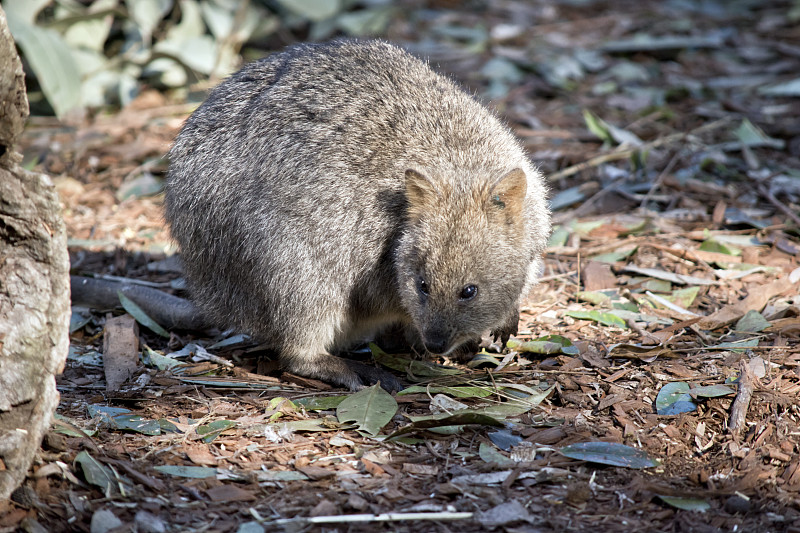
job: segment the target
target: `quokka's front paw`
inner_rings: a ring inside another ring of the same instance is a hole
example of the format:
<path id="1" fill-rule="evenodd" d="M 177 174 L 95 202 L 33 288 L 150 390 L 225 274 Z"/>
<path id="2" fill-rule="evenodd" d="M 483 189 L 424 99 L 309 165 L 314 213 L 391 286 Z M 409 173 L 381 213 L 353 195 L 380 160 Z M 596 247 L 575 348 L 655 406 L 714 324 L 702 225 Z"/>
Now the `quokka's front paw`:
<path id="1" fill-rule="evenodd" d="M 491 334 L 495 342 L 500 341 L 503 347 L 505 347 L 507 342 L 511 335 L 516 335 L 518 331 L 519 315 L 519 311 L 515 310 L 502 325 L 491 331 Z"/>

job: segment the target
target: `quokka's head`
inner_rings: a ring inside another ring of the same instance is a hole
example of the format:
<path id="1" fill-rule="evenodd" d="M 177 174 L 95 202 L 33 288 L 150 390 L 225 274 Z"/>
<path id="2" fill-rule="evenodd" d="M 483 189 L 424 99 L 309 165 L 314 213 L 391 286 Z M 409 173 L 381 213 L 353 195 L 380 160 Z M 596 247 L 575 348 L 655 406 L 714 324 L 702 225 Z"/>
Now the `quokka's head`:
<path id="1" fill-rule="evenodd" d="M 460 345 L 504 323 L 516 309 L 531 260 L 530 250 L 523 249 L 528 241 L 523 214 L 528 180 L 523 170 L 515 169 L 508 172 L 462 180 L 431 179 L 424 174 L 413 170 L 406 171 L 405 194 L 407 208 L 405 226 L 397 250 L 396 261 L 398 281 L 402 303 L 412 320 L 426 349 L 433 354 L 447 354 Z M 453 182 L 465 185 L 453 187 Z"/>

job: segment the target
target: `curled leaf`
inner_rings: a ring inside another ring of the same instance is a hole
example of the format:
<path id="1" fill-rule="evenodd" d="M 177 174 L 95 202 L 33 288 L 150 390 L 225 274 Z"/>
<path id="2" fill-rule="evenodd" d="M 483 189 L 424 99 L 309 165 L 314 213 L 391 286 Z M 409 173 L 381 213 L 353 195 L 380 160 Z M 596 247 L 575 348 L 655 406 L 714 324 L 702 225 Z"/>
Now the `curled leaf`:
<path id="1" fill-rule="evenodd" d="M 645 451 L 617 443 L 601 442 L 585 442 L 571 445 L 561 448 L 558 452 L 567 457 L 602 464 L 638 469 L 653 467 L 660 465 L 659 461 L 651 458 Z"/>

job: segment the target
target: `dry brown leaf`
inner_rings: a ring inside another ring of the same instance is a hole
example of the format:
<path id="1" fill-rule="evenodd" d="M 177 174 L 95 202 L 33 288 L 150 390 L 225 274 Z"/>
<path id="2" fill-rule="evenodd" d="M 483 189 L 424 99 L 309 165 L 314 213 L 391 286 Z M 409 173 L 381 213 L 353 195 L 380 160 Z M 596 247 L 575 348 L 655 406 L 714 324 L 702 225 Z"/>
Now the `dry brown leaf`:
<path id="1" fill-rule="evenodd" d="M 254 493 L 230 484 L 226 484 L 211 488 L 205 491 L 210 500 L 217 502 L 238 501 L 253 501 L 257 498 Z"/>
<path id="2" fill-rule="evenodd" d="M 784 277 L 751 291 L 747 297 L 733 304 L 728 305 L 697 322 L 698 326 L 703 329 L 712 330 L 725 326 L 739 319 L 750 310 L 760 311 L 772 297 L 786 293 L 792 289 L 797 290 L 800 282 L 800 269 L 796 269 L 788 275 Z"/>
<path id="3" fill-rule="evenodd" d="M 209 450 L 207 444 L 191 443 L 187 441 L 183 444 L 184 451 L 189 459 L 195 464 L 201 466 L 216 466 L 218 462 L 217 458 L 212 455 Z"/>

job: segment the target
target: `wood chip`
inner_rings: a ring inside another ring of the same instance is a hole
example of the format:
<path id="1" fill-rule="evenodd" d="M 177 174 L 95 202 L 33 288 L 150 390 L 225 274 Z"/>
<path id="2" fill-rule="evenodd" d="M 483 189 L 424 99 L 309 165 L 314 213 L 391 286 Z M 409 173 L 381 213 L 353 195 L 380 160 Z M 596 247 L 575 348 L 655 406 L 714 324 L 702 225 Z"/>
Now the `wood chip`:
<path id="1" fill-rule="evenodd" d="M 121 385 L 133 375 L 139 367 L 139 344 L 138 327 L 133 317 L 128 314 L 116 317 L 109 318 L 106 322 L 103 341 L 103 356 L 106 381 L 106 391 L 111 392 L 119 391 Z"/>

